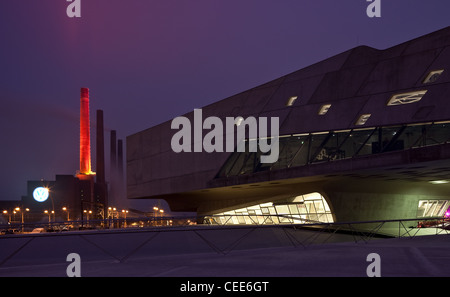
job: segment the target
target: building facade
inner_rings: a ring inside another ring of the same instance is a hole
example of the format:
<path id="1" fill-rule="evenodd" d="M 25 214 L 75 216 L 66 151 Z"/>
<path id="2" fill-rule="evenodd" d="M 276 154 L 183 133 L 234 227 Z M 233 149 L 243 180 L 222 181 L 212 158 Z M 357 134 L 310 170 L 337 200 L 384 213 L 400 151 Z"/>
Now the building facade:
<path id="1" fill-rule="evenodd" d="M 248 150 L 252 143 L 260 143 L 263 139 L 246 134 L 244 151 L 235 150 L 228 152 L 174 152 L 171 142 L 177 130 L 172 128 L 171 120 L 127 137 L 127 196 L 132 199 L 165 199 L 173 211 L 194 211 L 201 215 L 217 215 L 227 223 L 339 222 L 399 219 L 443 216 L 449 207 L 450 178 L 450 27 L 383 50 L 363 46 L 357 47 L 305 68 L 202 108 L 203 118 L 216 117 L 226 123 L 226 118 L 277 118 L 279 122 L 278 142 L 279 150 L 277 162 L 261 163 L 262 152 Z M 182 116 L 194 122 L 195 110 Z M 194 148 L 199 138 L 192 137 L 191 143 Z M 275 222 L 269 214 L 279 215 Z"/>

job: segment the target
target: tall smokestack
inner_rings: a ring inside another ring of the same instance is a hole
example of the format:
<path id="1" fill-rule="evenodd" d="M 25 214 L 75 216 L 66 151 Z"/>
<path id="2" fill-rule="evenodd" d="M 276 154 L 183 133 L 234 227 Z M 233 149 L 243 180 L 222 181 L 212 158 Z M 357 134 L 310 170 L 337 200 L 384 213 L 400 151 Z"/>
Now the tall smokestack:
<path id="1" fill-rule="evenodd" d="M 95 187 L 96 189 L 97 196 L 96 202 L 103 205 L 103 210 L 104 218 L 108 217 L 108 194 L 106 182 L 105 171 L 104 145 L 104 131 L 103 114 L 103 110 L 97 110 L 97 122 L 96 145 L 96 176 L 97 178 Z"/>
<path id="2" fill-rule="evenodd" d="M 116 139 L 116 130 L 111 130 L 110 135 L 110 187 L 108 199 L 109 197 L 110 203 L 116 203 L 117 189 L 117 153 L 116 146 L 117 148 Z"/>
<path id="3" fill-rule="evenodd" d="M 123 146 L 123 142 L 120 138 L 118 141 L 118 151 L 117 156 L 118 154 L 117 162 L 118 166 L 118 170 L 120 181 L 124 180 L 123 179 Z"/>
<path id="4" fill-rule="evenodd" d="M 106 180 L 105 175 L 105 170 L 104 147 L 104 139 L 103 116 L 103 110 L 97 110 L 97 122 L 96 145 L 96 169 L 97 183 L 104 184 Z"/>
<path id="5" fill-rule="evenodd" d="M 80 167 L 79 174 L 84 175 L 90 175 L 94 173 L 91 170 L 90 142 L 90 128 L 89 105 L 89 88 L 81 88 L 80 111 Z"/>
<path id="6" fill-rule="evenodd" d="M 117 166 L 118 172 L 117 183 L 118 189 L 116 195 L 122 200 L 124 197 L 124 181 L 123 160 L 123 141 L 120 139 L 118 139 L 117 144 Z"/>
<path id="7" fill-rule="evenodd" d="M 116 145 L 116 132 L 115 130 L 111 130 L 110 135 L 110 159 L 111 165 L 110 163 L 111 168 L 111 172 L 115 171 L 116 167 L 116 160 L 117 156 Z"/>

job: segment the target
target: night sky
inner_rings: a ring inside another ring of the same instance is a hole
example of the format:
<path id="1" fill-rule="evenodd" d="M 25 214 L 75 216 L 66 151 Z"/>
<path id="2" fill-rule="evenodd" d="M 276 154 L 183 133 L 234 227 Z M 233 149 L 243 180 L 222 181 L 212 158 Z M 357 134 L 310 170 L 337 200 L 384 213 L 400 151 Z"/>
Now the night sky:
<path id="1" fill-rule="evenodd" d="M 381 0 L 381 18 L 368 18 L 366 8 L 370 3 L 365 0 L 81 0 L 81 18 L 69 18 L 65 10 L 70 3 L 63 0 L 0 0 L 0 121 L 1 145 L 0 200 L 19 200 L 26 192 L 26 180 L 54 180 L 56 174 L 74 174 L 79 167 L 79 100 L 81 87 L 90 88 L 92 158 L 95 172 L 95 109 L 103 109 L 105 126 L 105 160 L 109 160 L 109 130 L 114 129 L 120 139 L 193 110 L 228 97 L 305 67 L 360 45 L 366 45 L 379 49 L 384 49 L 443 28 L 450 25 L 450 0 Z"/>

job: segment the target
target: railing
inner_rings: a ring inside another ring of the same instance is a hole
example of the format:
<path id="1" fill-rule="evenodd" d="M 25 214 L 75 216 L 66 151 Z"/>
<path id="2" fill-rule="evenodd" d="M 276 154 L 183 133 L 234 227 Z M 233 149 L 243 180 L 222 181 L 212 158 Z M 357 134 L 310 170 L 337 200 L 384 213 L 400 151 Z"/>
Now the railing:
<path id="1" fill-rule="evenodd" d="M 48 264 L 52 261 L 59 264 L 61 259 L 40 258 L 35 256 L 45 246 L 45 255 L 51 255 L 60 252 L 61 246 L 50 244 L 55 235 L 59 240 L 66 236 L 71 238 L 63 242 L 70 242 L 71 245 L 88 247 L 91 260 L 110 258 L 122 263 L 133 257 L 154 256 L 160 253 L 164 254 L 171 253 L 175 254 L 207 252 L 225 255 L 235 250 L 268 247 L 281 247 L 308 248 L 314 245 L 343 242 L 348 243 L 353 242 L 366 244 L 374 238 L 383 238 L 404 237 L 413 238 L 419 235 L 429 235 L 448 234 L 450 230 L 450 221 L 441 217 L 437 218 L 414 219 L 327 223 L 313 222 L 302 224 L 276 224 L 217 225 L 193 224 L 204 217 L 168 217 L 150 218 L 146 217 L 108 220 L 100 220 L 57 222 L 34 224 L 18 224 L 13 227 L 53 229 L 53 233 L 35 234 L 24 232 L 18 235 L 6 235 L 0 236 L 0 248 L 4 248 L 5 253 L 0 256 L 0 268 L 7 266 Z M 124 254 L 111 249 L 111 241 L 120 244 L 124 242 L 121 234 L 129 235 L 126 240 L 127 252 Z M 71 226 L 68 232 L 55 233 L 60 226 Z M 11 225 L 0 225 L 0 227 L 12 227 Z M 132 223 L 138 223 L 142 227 L 137 227 Z M 187 239 L 187 244 L 179 244 Z M 103 236 L 107 236 L 105 241 L 101 240 Z"/>
<path id="2" fill-rule="evenodd" d="M 260 218 L 255 219 L 256 215 L 239 215 L 235 214 L 223 221 L 224 215 L 192 216 L 122 218 L 117 219 L 86 220 L 31 223 L 13 223 L 0 225 L 0 231 L 2 235 L 58 232 L 88 230 L 122 229 L 127 230 L 165 227 L 169 229 L 173 227 L 186 227 L 194 225 L 207 228 L 214 227 L 224 228 L 231 227 L 251 228 L 272 227 L 290 228 L 294 230 L 313 230 L 316 237 L 322 234 L 332 234 L 340 233 L 353 235 L 355 242 L 361 240 L 366 242 L 375 237 L 414 237 L 418 235 L 443 234 L 450 232 L 450 219 L 440 217 L 388 220 L 361 221 L 355 222 L 320 222 L 283 215 L 264 215 Z M 232 216 L 246 216 L 253 224 L 229 224 Z M 285 223 L 270 223 L 276 221 Z M 218 216 L 223 220 L 217 220 Z M 198 225 L 197 222 L 204 222 Z"/>

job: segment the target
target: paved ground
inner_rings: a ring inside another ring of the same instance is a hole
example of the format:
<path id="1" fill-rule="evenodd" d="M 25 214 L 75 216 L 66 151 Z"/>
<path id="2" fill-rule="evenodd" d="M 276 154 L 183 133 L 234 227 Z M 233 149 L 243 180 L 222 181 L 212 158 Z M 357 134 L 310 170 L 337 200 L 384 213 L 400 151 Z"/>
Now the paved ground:
<path id="1" fill-rule="evenodd" d="M 367 268 L 372 262 L 367 262 L 367 256 L 373 252 L 380 256 L 379 269 L 381 276 L 391 277 L 404 276 L 450 276 L 450 235 L 438 235 L 436 236 L 422 236 L 411 238 L 373 240 L 367 243 L 336 243 L 320 245 L 312 245 L 308 247 L 279 247 L 232 251 L 227 254 L 211 253 L 201 253 L 149 256 L 124 260 L 122 263 L 117 260 L 85 261 L 81 257 L 81 276 L 88 277 L 118 277 L 122 276 L 131 277 L 287 277 L 312 276 L 316 277 L 329 276 L 348 276 L 365 277 Z M 59 264 L 22 266 L 10 267 L 0 267 L 0 276 L 20 277 L 24 276 L 33 277 L 40 276 L 66 276 L 66 268 L 70 262 L 63 262 Z"/>

